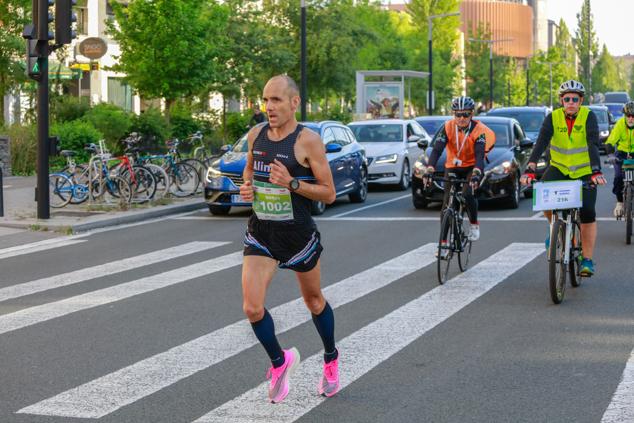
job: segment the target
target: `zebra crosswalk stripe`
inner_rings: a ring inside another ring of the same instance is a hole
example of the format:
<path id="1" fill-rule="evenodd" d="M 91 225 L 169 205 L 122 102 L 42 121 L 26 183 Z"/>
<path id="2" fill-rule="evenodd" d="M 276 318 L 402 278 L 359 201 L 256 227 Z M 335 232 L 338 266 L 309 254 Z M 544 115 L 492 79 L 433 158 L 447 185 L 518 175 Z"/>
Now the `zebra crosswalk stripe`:
<path id="1" fill-rule="evenodd" d="M 7 314 L 0 316 L 0 334 L 9 332 L 76 312 L 125 299 L 133 296 L 142 294 L 204 276 L 242 264 L 242 252 L 236 252 L 227 255 L 136 280 L 80 295 Z"/>
<path id="2" fill-rule="evenodd" d="M 609 423 L 634 422 L 634 350 L 633 350 L 623 372 L 621 380 L 601 420 L 601 423 Z"/>
<path id="3" fill-rule="evenodd" d="M 18 413 L 79 418 L 100 418 L 162 389 L 241 352 L 258 343 L 247 320 L 242 320 L 218 330 L 72 389 L 19 410 Z M 433 254 L 437 247 L 435 243 L 430 243 L 324 288 L 323 293 L 333 308 L 344 305 L 371 293 L 423 268 L 436 261 Z M 276 331 L 281 334 L 311 319 L 301 298 L 281 305 L 270 310 L 276 321 Z"/>
<path id="4" fill-rule="evenodd" d="M 355 381 L 430 330 L 447 319 L 484 294 L 544 252 L 542 244 L 514 243 L 479 263 L 471 269 L 359 330 L 338 343 L 341 359 L 340 371 L 341 389 Z M 325 398 L 317 395 L 316 386 L 321 376 L 323 356 L 320 352 L 303 361 L 293 376 L 291 393 L 283 402 L 273 406 L 267 401 L 266 382 L 197 419 L 194 423 L 236 423 L 260 421 L 293 422 L 323 402 Z"/>
<path id="5" fill-rule="evenodd" d="M 48 290 L 79 283 L 92 279 L 115 274 L 141 267 L 146 266 L 228 244 L 230 242 L 191 242 L 173 247 L 98 265 L 40 279 L 28 282 L 13 285 L 0 289 L 0 302 Z"/>
<path id="6" fill-rule="evenodd" d="M 73 237 L 64 237 L 60 238 L 49 239 L 2 249 L 0 249 L 0 260 L 21 255 L 28 254 L 66 246 L 74 245 L 80 243 L 87 242 L 83 239 L 76 239 Z"/>

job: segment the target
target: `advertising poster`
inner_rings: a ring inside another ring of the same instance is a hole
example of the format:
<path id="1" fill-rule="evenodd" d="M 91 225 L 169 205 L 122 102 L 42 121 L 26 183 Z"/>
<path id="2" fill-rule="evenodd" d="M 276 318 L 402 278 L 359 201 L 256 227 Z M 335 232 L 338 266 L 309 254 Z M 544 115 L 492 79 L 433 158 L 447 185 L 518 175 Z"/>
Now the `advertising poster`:
<path id="1" fill-rule="evenodd" d="M 371 114 L 373 119 L 384 118 L 398 118 L 401 116 L 400 109 L 401 105 L 399 100 L 401 88 L 401 83 L 369 83 L 365 85 L 365 91 L 366 113 Z"/>

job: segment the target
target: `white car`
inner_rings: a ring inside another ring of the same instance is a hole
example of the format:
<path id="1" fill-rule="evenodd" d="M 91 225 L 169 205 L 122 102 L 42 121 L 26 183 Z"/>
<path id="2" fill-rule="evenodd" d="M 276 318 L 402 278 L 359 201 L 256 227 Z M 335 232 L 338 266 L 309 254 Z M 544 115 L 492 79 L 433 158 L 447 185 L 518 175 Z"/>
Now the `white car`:
<path id="1" fill-rule="evenodd" d="M 353 122 L 348 125 L 354 133 L 358 142 L 365 148 L 368 165 L 368 182 L 375 184 L 395 184 L 402 190 L 408 189 L 411 181 L 412 169 L 417 158 L 420 154 L 421 148 L 425 148 L 431 142 L 431 138 L 422 126 L 413 119 L 382 119 L 376 120 Z"/>

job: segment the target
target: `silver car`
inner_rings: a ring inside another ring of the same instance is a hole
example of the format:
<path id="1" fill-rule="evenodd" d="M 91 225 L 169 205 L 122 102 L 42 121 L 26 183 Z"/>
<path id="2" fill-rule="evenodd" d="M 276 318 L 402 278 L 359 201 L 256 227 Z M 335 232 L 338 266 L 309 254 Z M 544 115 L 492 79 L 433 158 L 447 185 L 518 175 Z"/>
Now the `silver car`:
<path id="1" fill-rule="evenodd" d="M 353 122 L 348 125 L 354 133 L 357 139 L 365 149 L 368 162 L 368 182 L 375 184 L 391 184 L 396 185 L 402 190 L 408 189 L 411 181 L 412 168 L 420 152 L 420 146 L 429 144 L 431 138 L 422 126 L 412 119 L 381 119 L 375 120 Z"/>

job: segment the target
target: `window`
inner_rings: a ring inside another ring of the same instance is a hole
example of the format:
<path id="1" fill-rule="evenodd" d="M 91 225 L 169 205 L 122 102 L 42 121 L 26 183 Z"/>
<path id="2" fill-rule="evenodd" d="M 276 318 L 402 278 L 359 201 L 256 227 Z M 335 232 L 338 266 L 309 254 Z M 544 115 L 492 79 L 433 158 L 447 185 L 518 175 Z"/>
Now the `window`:
<path id="1" fill-rule="evenodd" d="M 88 9 L 85 7 L 77 7 L 77 31 L 78 35 L 88 35 Z"/>
<path id="2" fill-rule="evenodd" d="M 346 127 L 345 130 L 346 134 L 347 134 L 350 141 L 352 143 L 356 141 L 356 139 L 353 133 L 350 129 Z"/>
<path id="3" fill-rule="evenodd" d="M 525 136 L 522 129 L 521 128 L 518 124 L 514 124 L 515 140 L 515 145 L 519 146 L 521 142 L 525 137 Z"/>
<path id="4" fill-rule="evenodd" d="M 132 91 L 130 85 L 123 82 L 121 78 L 117 78 L 110 77 L 108 80 L 108 102 L 115 105 L 120 107 L 127 111 L 132 111 Z"/>
<path id="5" fill-rule="evenodd" d="M 350 142 L 343 128 L 334 126 L 332 128 L 336 142 L 343 147 L 344 146 L 349 144 Z"/>
<path id="6" fill-rule="evenodd" d="M 325 144 L 327 144 L 335 140 L 335 137 L 333 132 L 331 128 L 329 127 L 324 130 L 323 133 L 322 137 L 324 145 Z"/>

